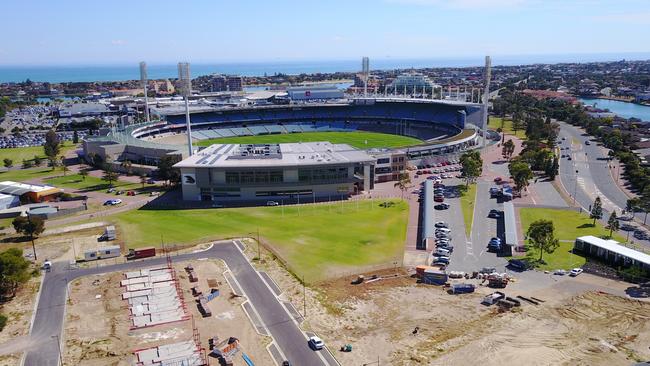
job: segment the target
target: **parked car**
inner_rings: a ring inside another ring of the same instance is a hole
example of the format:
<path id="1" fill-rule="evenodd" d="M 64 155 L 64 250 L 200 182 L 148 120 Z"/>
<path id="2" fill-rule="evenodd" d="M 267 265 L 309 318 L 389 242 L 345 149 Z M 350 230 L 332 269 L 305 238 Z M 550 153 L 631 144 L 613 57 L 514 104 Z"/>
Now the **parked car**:
<path id="1" fill-rule="evenodd" d="M 434 206 L 435 209 L 440 210 L 444 210 L 449 209 L 450 205 L 446 203 L 441 203 L 439 204 Z"/>
<path id="2" fill-rule="evenodd" d="M 433 261 L 434 264 L 438 264 L 438 263 L 442 264 L 449 265 L 450 261 L 450 257 L 446 256 L 434 256 Z"/>
<path id="3" fill-rule="evenodd" d="M 439 227 L 441 228 L 436 228 L 435 232 L 439 232 L 449 234 L 451 233 L 451 230 L 449 228 L 443 227 Z"/>
<path id="4" fill-rule="evenodd" d="M 579 275 L 583 272 L 583 269 L 581 268 L 575 268 L 571 270 L 569 274 L 570 276 L 575 277 Z"/>
<path id="5" fill-rule="evenodd" d="M 563 276 L 567 274 L 568 272 L 566 270 L 562 269 L 558 269 L 554 271 L 554 275 L 558 275 Z"/>
<path id="6" fill-rule="evenodd" d="M 106 201 L 105 201 L 103 205 L 107 206 L 108 205 L 112 206 L 114 205 L 118 205 L 122 203 L 122 200 L 120 199 L 110 199 Z"/>
<path id="7" fill-rule="evenodd" d="M 500 218 L 501 216 L 501 211 L 495 209 L 491 209 L 488 215 L 489 218 Z"/>
<path id="8" fill-rule="evenodd" d="M 499 184 L 504 180 L 500 177 L 496 177 L 495 179 L 494 177 L 494 182 L 498 184 Z"/>
<path id="9" fill-rule="evenodd" d="M 150 178 L 151 179 L 148 179 L 146 183 L 149 184 L 155 184 L 155 180 Z"/>
<path id="10" fill-rule="evenodd" d="M 439 243 L 441 244 L 436 244 L 436 248 L 439 248 L 447 250 L 451 253 L 453 253 L 453 249 L 454 249 L 453 245 L 446 243 L 448 244 Z"/>
<path id="11" fill-rule="evenodd" d="M 324 343 L 320 338 L 316 336 L 311 336 L 313 337 L 310 337 L 308 342 L 310 347 L 314 350 L 322 350 L 324 347 Z"/>
<path id="12" fill-rule="evenodd" d="M 434 196 L 434 201 L 437 202 L 444 202 L 444 196 L 438 195 L 436 196 Z"/>
<path id="13" fill-rule="evenodd" d="M 491 187 L 489 190 L 491 197 L 497 196 L 499 194 L 500 190 L 499 188 L 495 187 Z"/>
<path id="14" fill-rule="evenodd" d="M 268 206 L 277 206 L 280 204 L 276 201 L 267 201 L 266 204 Z"/>
<path id="15" fill-rule="evenodd" d="M 451 252 L 448 250 L 442 248 L 438 248 L 434 251 L 433 255 L 436 256 L 449 256 Z"/>
<path id="16" fill-rule="evenodd" d="M 494 267 L 483 267 L 479 272 L 479 273 L 486 274 L 494 273 L 496 272 L 496 268 Z"/>
<path id="17" fill-rule="evenodd" d="M 448 228 L 448 224 L 445 222 L 443 221 L 439 221 L 435 223 L 435 227 L 438 228 Z"/>
<path id="18" fill-rule="evenodd" d="M 526 270 L 530 267 L 529 263 L 523 260 L 519 259 L 510 259 L 508 265 L 514 269 L 519 270 L 521 271 Z"/>
<path id="19" fill-rule="evenodd" d="M 622 224 L 620 227 L 621 230 L 628 231 L 633 231 L 637 229 L 636 226 L 629 224 L 625 223 L 627 224 Z"/>

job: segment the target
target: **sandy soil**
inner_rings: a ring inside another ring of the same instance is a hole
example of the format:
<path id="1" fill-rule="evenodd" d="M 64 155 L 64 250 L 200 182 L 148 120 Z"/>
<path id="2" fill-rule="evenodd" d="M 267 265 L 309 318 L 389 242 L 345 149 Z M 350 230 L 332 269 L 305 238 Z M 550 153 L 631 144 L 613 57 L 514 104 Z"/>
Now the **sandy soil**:
<path id="1" fill-rule="evenodd" d="M 65 326 L 65 363 L 79 365 L 122 365 L 133 364 L 133 350 L 192 339 L 192 320 L 185 321 L 138 330 L 129 330 L 130 323 L 126 302 L 121 300 L 122 289 L 118 285 L 123 276 L 121 272 L 104 275 L 85 277 L 72 284 Z M 208 348 L 207 338 L 217 336 L 221 341 L 231 336 L 240 339 L 241 349 L 258 365 L 273 365 L 272 361 L 265 348 L 271 340 L 257 334 L 239 305 L 246 299 L 230 297 L 231 291 L 222 274 L 226 267 L 221 261 L 206 260 L 181 263 L 174 266 L 183 290 L 187 307 L 200 334 L 203 347 Z M 214 316 L 202 319 L 189 289 L 197 283 L 191 285 L 183 268 L 188 263 L 192 264 L 199 278 L 198 285 L 204 293 L 209 291 L 207 279 L 213 279 L 218 282 L 221 295 L 209 303 Z M 246 365 L 239 355 L 234 358 L 235 365 Z"/>
<path id="2" fill-rule="evenodd" d="M 24 285 L 19 289 L 15 297 L 9 302 L 0 305 L 0 313 L 4 314 L 8 317 L 7 324 L 0 334 L 0 344 L 29 333 L 29 329 L 34 307 L 34 298 L 40 286 L 41 276 L 37 276 L 32 278 Z M 14 354 L 0 356 L 0 366 L 18 365 L 21 354 Z"/>
<path id="3" fill-rule="evenodd" d="M 368 284 L 352 285 L 350 277 L 323 283 L 306 290 L 307 319 L 302 326 L 319 334 L 343 365 L 361 364 L 380 360 L 381 364 L 400 365 L 493 365 L 514 364 L 526 359 L 526 365 L 628 365 L 636 360 L 650 360 L 650 303 L 619 296 L 629 284 L 586 275 L 575 278 L 557 280 L 539 273 L 539 280 L 521 279 L 509 286 L 506 293 L 537 297 L 546 301 L 537 306 L 525 303 L 513 311 L 500 313 L 496 306 L 488 307 L 479 304 L 484 295 L 494 291 L 471 280 L 462 280 L 479 285 L 475 294 L 451 295 L 439 287 L 418 284 L 404 272 L 388 270 L 378 273 L 392 278 Z M 282 296 L 291 300 L 296 308 L 303 313 L 303 286 L 267 253 L 256 266 L 267 271 L 284 291 Z M 250 259 L 256 256 L 255 245 L 250 242 L 246 252 Z M 347 343 L 353 344 L 353 352 L 343 353 L 337 349 Z M 413 334 L 416 325 L 420 330 Z"/>

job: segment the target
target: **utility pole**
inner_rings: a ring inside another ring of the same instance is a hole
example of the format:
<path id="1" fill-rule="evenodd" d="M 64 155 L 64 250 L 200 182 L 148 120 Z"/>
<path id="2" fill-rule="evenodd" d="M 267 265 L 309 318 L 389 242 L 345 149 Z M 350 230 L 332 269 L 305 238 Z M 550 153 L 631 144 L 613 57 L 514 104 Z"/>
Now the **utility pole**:
<path id="1" fill-rule="evenodd" d="M 307 319 L 306 318 L 307 316 L 306 307 L 306 295 L 305 282 L 304 275 L 302 276 L 303 292 L 303 318 Z"/>

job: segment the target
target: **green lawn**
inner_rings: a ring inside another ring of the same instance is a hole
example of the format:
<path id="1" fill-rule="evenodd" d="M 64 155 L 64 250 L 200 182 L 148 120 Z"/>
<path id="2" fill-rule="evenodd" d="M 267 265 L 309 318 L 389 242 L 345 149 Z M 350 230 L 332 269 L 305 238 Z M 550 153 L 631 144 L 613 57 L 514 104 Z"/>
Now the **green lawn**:
<path id="1" fill-rule="evenodd" d="M 461 200 L 460 198 L 461 208 L 465 224 L 465 228 L 466 234 L 469 239 L 473 223 L 473 219 L 474 205 L 476 197 L 477 186 L 475 183 L 470 185 L 466 191 L 461 193 Z"/>
<path id="2" fill-rule="evenodd" d="M 494 117 L 489 117 L 490 122 L 489 123 L 489 128 L 496 130 L 500 127 L 505 135 L 512 135 L 522 139 L 526 139 L 525 130 L 518 130 L 514 134 L 512 127 L 512 120 L 508 118 Z"/>
<path id="3" fill-rule="evenodd" d="M 61 169 L 52 170 L 49 166 L 44 168 L 40 168 L 20 169 L 11 170 L 4 172 L 0 172 L 0 181 L 16 181 L 20 182 L 43 177 L 59 175 L 61 174 Z"/>
<path id="4" fill-rule="evenodd" d="M 521 208 L 519 212 L 521 223 L 521 229 L 524 235 L 531 223 L 540 219 L 548 219 L 554 222 L 555 235 L 560 241 L 560 246 L 554 253 L 550 254 L 544 253 L 543 258 L 546 264 L 541 264 L 539 268 L 544 270 L 567 269 L 580 266 L 585 263 L 585 258 L 575 255 L 570 252 L 573 246 L 573 241 L 578 237 L 588 235 L 592 235 L 600 237 L 604 237 L 609 235 L 609 231 L 597 222 L 595 227 L 591 226 L 593 220 L 586 215 L 572 210 L 568 210 L 537 208 Z M 539 252 L 532 249 L 527 252 L 527 257 L 535 260 L 539 258 Z M 622 242 L 626 241 L 624 237 L 614 232 L 613 239 Z"/>
<path id="5" fill-rule="evenodd" d="M 13 160 L 13 165 L 18 167 L 22 165 L 23 159 L 28 160 L 33 160 L 36 155 L 44 159 L 45 159 L 44 151 L 42 146 L 37 146 L 33 147 L 26 147 L 16 148 L 0 149 L 0 164 L 4 165 L 3 160 L 6 158 Z M 61 155 L 65 155 L 66 152 L 75 146 L 70 142 L 66 142 L 61 149 Z"/>
<path id="6" fill-rule="evenodd" d="M 97 177 L 87 176 L 84 180 L 80 174 L 69 174 L 65 176 L 60 175 L 55 177 L 45 179 L 46 183 L 57 187 L 68 188 L 85 191 L 92 191 L 108 189 L 109 187 L 108 183 Z M 113 187 L 122 190 L 137 190 L 143 186 L 139 183 L 134 183 L 121 181 L 113 182 Z"/>
<path id="7" fill-rule="evenodd" d="M 304 142 L 327 141 L 337 144 L 342 143 L 348 144 L 356 148 L 364 149 L 385 147 L 389 148 L 409 146 L 418 144 L 423 141 L 411 137 L 396 135 L 371 132 L 305 132 L 303 133 L 277 134 L 270 135 L 244 136 L 231 137 L 203 140 L 198 142 L 198 146 L 208 146 L 212 144 L 217 144 L 237 143 L 248 144 L 257 143 L 261 144 L 270 143 L 287 143 Z"/>
<path id="8" fill-rule="evenodd" d="M 403 253 L 408 215 L 408 204 L 400 200 L 393 200 L 394 206 L 386 208 L 379 207 L 380 200 L 311 205 L 220 209 L 174 210 L 136 210 L 115 215 L 111 218 L 118 225 L 121 238 L 125 239 L 127 248 L 161 244 L 161 236 L 166 244 L 196 243 L 223 238 L 245 236 L 255 237 L 258 229 L 263 241 L 270 244 L 288 264 L 294 273 L 310 282 L 322 279 L 329 274 L 346 272 L 365 265 L 391 263 L 396 259 L 401 262 Z"/>

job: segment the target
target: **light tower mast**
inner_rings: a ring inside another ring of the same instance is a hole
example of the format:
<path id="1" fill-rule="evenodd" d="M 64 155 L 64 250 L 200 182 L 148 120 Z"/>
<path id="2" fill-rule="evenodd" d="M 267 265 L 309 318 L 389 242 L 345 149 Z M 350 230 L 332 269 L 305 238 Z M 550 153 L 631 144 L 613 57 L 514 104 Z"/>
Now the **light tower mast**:
<path id="1" fill-rule="evenodd" d="M 178 72 L 179 86 L 181 94 L 184 98 L 185 102 L 186 126 L 186 130 L 188 141 L 189 156 L 192 156 L 193 153 L 190 120 L 189 101 L 189 97 L 191 94 L 191 85 L 190 68 L 190 64 L 186 62 L 179 62 L 178 65 Z"/>
<path id="2" fill-rule="evenodd" d="M 367 97 L 367 87 L 369 76 L 369 58 L 367 57 L 363 57 L 362 60 L 362 73 L 364 81 L 364 97 Z"/>
<path id="3" fill-rule="evenodd" d="M 147 67 L 146 62 L 142 61 L 139 65 L 140 69 L 140 78 L 142 85 L 144 89 L 145 107 L 145 112 L 146 122 L 149 123 L 150 121 L 150 114 L 148 104 L 148 96 L 147 87 L 148 82 Z"/>
<path id="4" fill-rule="evenodd" d="M 487 130 L 488 120 L 488 104 L 490 92 L 491 68 L 491 60 L 490 56 L 485 56 L 485 87 L 483 99 L 484 110 L 482 131 L 483 129 L 483 147 L 487 146 L 486 145 Z"/>

